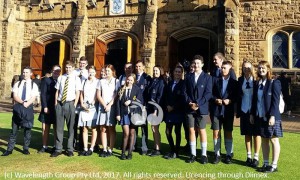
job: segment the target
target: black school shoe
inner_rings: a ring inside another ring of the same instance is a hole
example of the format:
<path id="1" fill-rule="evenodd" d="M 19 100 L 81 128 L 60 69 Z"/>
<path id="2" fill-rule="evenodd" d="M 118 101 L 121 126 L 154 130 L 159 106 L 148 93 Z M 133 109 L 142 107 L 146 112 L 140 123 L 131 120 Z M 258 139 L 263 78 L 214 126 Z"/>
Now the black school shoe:
<path id="1" fill-rule="evenodd" d="M 232 162 L 232 157 L 230 155 L 226 155 L 224 162 L 224 163 L 229 164 L 233 163 Z"/>
<path id="2" fill-rule="evenodd" d="M 196 161 L 197 157 L 193 155 L 192 155 L 184 162 L 189 163 L 194 163 Z"/>
<path id="3" fill-rule="evenodd" d="M 268 166 L 265 171 L 267 173 L 271 173 L 279 171 L 278 170 L 278 169 L 271 166 Z"/>
<path id="4" fill-rule="evenodd" d="M 258 167 L 259 163 L 259 161 L 255 159 L 253 159 L 252 162 L 251 166 L 255 168 Z"/>
<path id="5" fill-rule="evenodd" d="M 208 159 L 207 156 L 202 155 L 200 159 L 200 163 L 203 164 L 207 164 L 208 163 Z"/>
<path id="6" fill-rule="evenodd" d="M 56 151 L 54 152 L 49 156 L 52 157 L 56 157 L 62 154 L 63 153 L 59 152 Z"/>
<path id="7" fill-rule="evenodd" d="M 93 152 L 92 150 L 88 150 L 85 155 L 86 156 L 90 156 L 94 153 Z"/>
<path id="8" fill-rule="evenodd" d="M 215 157 L 213 163 L 213 164 L 217 164 L 221 161 L 221 157 L 219 155 L 215 155 Z"/>
<path id="9" fill-rule="evenodd" d="M 12 154 L 12 151 L 8 151 L 8 150 L 4 152 L 1 156 L 8 156 Z"/>
<path id="10" fill-rule="evenodd" d="M 147 154 L 148 156 L 153 157 L 161 155 L 160 151 L 158 150 L 152 150 L 151 152 Z"/>
<path id="11" fill-rule="evenodd" d="M 30 155 L 30 153 L 28 149 L 26 149 L 21 152 L 25 155 Z"/>
<path id="12" fill-rule="evenodd" d="M 82 151 L 80 152 L 79 152 L 78 156 L 86 156 L 87 151 Z"/>
<path id="13" fill-rule="evenodd" d="M 250 167 L 254 167 L 252 165 L 253 162 L 251 158 L 247 158 L 246 163 L 245 161 L 246 165 L 246 166 Z"/>

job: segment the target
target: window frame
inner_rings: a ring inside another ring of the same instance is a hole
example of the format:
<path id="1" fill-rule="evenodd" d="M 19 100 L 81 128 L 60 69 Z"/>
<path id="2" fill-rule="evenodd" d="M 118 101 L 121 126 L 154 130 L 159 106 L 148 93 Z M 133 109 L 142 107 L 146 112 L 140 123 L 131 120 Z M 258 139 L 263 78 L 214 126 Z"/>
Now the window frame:
<path id="1" fill-rule="evenodd" d="M 300 29 L 285 29 L 287 30 L 280 29 L 271 34 L 270 38 L 269 39 L 269 48 L 270 56 L 269 56 L 271 61 L 270 63 L 274 71 L 278 71 L 278 72 L 283 70 L 292 71 L 296 71 L 300 69 L 296 67 L 293 67 L 293 35 L 296 33 L 300 33 Z M 282 33 L 286 35 L 287 37 L 287 68 L 279 67 L 274 67 L 273 64 L 273 36 L 277 34 L 278 33 Z"/>

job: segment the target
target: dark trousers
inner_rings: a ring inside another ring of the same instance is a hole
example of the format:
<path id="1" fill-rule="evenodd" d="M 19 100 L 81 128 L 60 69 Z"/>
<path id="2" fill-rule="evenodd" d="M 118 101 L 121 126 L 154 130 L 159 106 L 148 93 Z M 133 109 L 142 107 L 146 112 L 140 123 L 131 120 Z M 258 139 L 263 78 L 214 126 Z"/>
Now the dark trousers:
<path id="1" fill-rule="evenodd" d="M 7 150 L 9 151 L 13 151 L 15 145 L 18 132 L 19 127 L 17 126 L 19 125 L 15 124 L 12 120 L 12 128 L 9 139 L 8 146 Z M 23 150 L 28 150 L 29 148 L 30 143 L 31 139 L 31 128 L 24 128 L 24 143 Z"/>
<path id="2" fill-rule="evenodd" d="M 74 101 L 70 101 L 62 104 L 60 103 L 59 102 L 55 108 L 56 110 L 56 132 L 57 136 L 56 141 L 56 151 L 61 153 L 63 146 L 64 126 L 65 120 L 67 125 L 68 131 L 68 140 L 67 149 L 69 152 L 73 152 L 74 148 L 73 149 L 74 133 L 75 114 L 75 110 Z"/>

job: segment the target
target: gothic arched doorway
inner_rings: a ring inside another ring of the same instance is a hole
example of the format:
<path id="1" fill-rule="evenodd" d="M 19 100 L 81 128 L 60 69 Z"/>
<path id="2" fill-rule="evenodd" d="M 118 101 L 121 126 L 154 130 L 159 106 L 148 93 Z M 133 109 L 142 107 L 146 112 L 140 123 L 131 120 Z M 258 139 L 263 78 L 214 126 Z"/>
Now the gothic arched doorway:
<path id="1" fill-rule="evenodd" d="M 134 63 L 139 55 L 137 50 L 138 44 L 138 40 L 137 36 L 131 33 L 119 30 L 118 31 L 114 31 L 103 34 L 97 37 L 95 41 L 94 52 L 94 63 L 97 72 L 97 76 L 100 77 L 100 72 L 102 67 L 106 64 L 112 64 L 115 68 L 118 76 L 124 73 L 124 64 L 127 62 L 132 62 Z"/>
<path id="2" fill-rule="evenodd" d="M 217 43 L 217 38 L 216 34 L 209 30 L 197 27 L 193 27 L 189 28 L 186 28 L 175 32 L 170 35 L 169 42 L 169 66 L 172 70 L 178 62 L 182 64 L 186 61 L 191 62 L 194 55 L 198 54 L 203 56 L 204 60 L 204 64 L 203 71 L 209 72 L 213 64 L 212 59 L 213 54 L 217 51 L 218 44 Z"/>
<path id="3" fill-rule="evenodd" d="M 52 66 L 58 64 L 62 67 L 63 67 L 64 63 L 66 60 L 70 60 L 71 41 L 67 36 L 60 34 L 54 33 L 50 33 L 37 38 L 31 43 L 30 65 L 31 66 L 33 70 L 33 74 L 38 74 L 42 76 L 51 71 Z"/>

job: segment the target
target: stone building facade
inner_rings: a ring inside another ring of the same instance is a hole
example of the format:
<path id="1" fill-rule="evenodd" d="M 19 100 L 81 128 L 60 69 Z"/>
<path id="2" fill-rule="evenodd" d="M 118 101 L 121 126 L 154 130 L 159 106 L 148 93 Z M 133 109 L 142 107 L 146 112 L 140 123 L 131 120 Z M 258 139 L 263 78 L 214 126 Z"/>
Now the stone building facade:
<path id="1" fill-rule="evenodd" d="M 1 99 L 9 97 L 11 87 L 10 83 L 13 75 L 21 73 L 21 69 L 26 66 L 33 67 L 35 73 L 45 74 L 53 64 L 62 64 L 69 59 L 77 62 L 81 56 L 87 56 L 90 65 L 95 65 L 98 71 L 105 63 L 111 63 L 115 65 L 117 70 L 122 70 L 125 62 L 130 61 L 134 62 L 140 59 L 145 61 L 147 70 L 151 75 L 151 67 L 156 64 L 160 64 L 167 70 L 175 66 L 177 62 L 189 61 L 196 54 L 202 54 L 205 60 L 205 70 L 210 71 L 212 67 L 212 60 L 213 54 L 219 51 L 224 53 L 227 59 L 233 62 L 235 71 L 239 76 L 241 64 L 244 60 L 249 60 L 255 63 L 260 60 L 266 60 L 270 62 L 274 70 L 278 72 L 285 70 L 291 72 L 298 71 L 297 62 L 300 56 L 300 0 L 147 0 L 1 0 L 0 5 L 0 18 L 1 22 L 0 35 L 0 95 Z"/>

